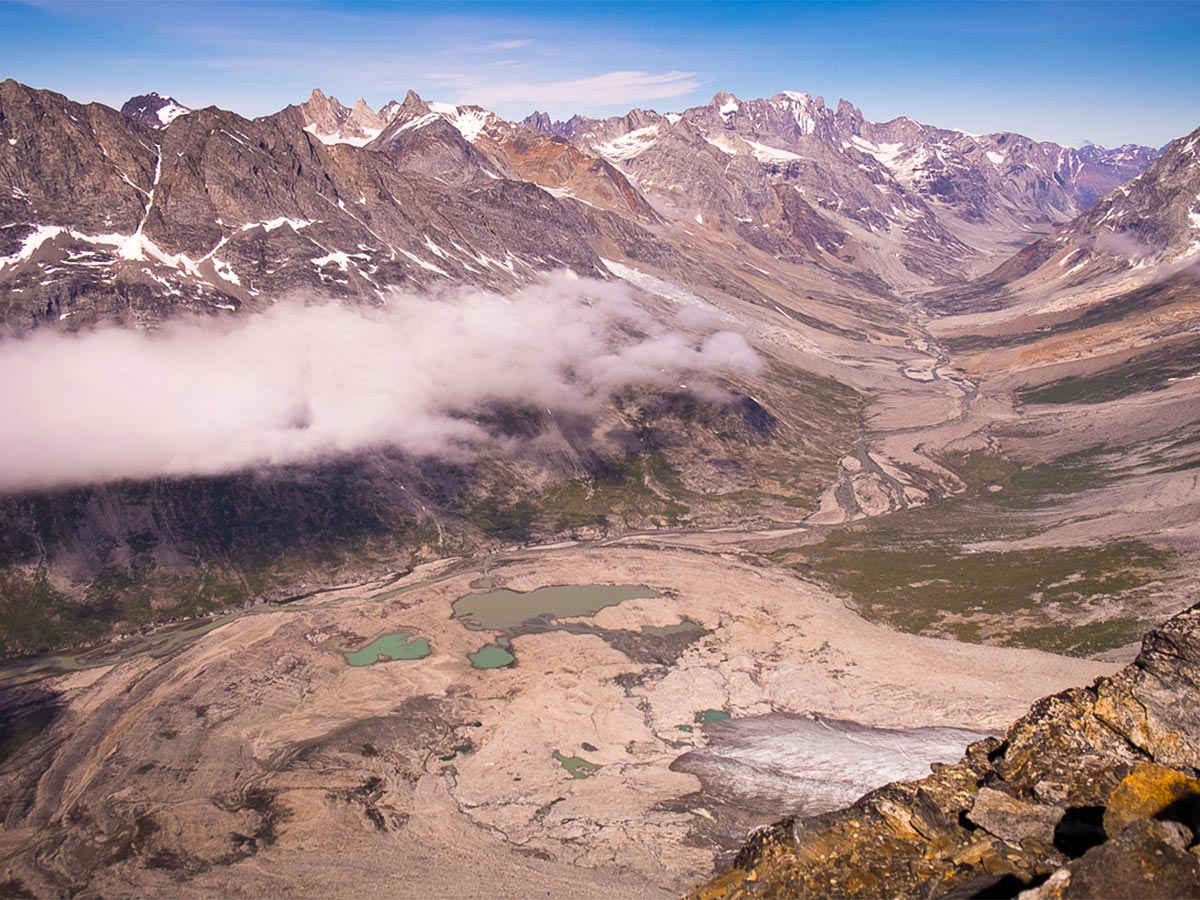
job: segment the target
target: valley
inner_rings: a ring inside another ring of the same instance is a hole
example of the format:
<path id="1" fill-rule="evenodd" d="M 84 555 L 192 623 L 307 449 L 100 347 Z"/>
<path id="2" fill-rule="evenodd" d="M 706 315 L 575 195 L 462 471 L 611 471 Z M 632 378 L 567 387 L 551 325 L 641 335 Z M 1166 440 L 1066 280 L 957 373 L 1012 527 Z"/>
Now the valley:
<path id="1" fill-rule="evenodd" d="M 522 896 L 531 877 L 565 895 L 675 897 L 738 847 L 745 834 L 786 814 L 826 812 L 887 781 L 919 776 L 979 736 L 997 733 L 1035 698 L 1112 671 L 1131 656 L 1143 630 L 1187 602 L 1195 557 L 1194 488 L 1176 493 L 1179 466 L 1143 465 L 1141 445 L 1078 449 L 1068 428 L 1039 437 L 1038 418 L 1015 412 L 1015 396 L 969 378 L 927 337 L 914 337 L 855 375 L 869 395 L 861 437 L 847 442 L 810 514 L 741 524 L 674 524 L 483 551 L 424 563 L 386 578 L 244 609 L 64 660 L 6 670 L 5 706 L 21 723 L 48 715 L 42 731 L 10 753 L 3 845 L 17 883 L 38 894 L 89 888 L 108 894 L 135 877 L 144 890 L 186 896 L 307 891 L 346 896 L 387 888 L 394 870 L 431 892 Z M 873 749 L 814 741 L 823 719 L 879 737 Z M 821 777 L 803 788 L 761 767 L 820 769 Z M 617 585 L 561 598 L 537 600 L 556 585 Z M 668 498 L 682 504 L 696 496 L 684 468 Z M 1144 395 L 1109 410 L 1133 419 L 1146 416 Z M 763 754 L 749 769 L 722 761 L 722 752 Z M 1142 497 L 1144 525 L 1122 494 Z"/>
<path id="2" fill-rule="evenodd" d="M 713 829 L 727 828 L 726 810 L 748 805 L 735 784 L 714 780 L 732 795 L 718 806 L 693 775 L 671 770 L 692 749 L 706 744 L 708 710 L 753 723 L 759 716 L 822 714 L 874 727 L 901 728 L 942 723 L 982 731 L 998 728 L 1036 695 L 1105 672 L 1105 663 L 900 635 L 862 620 L 839 599 L 742 548 L 768 535 L 720 533 L 707 547 L 703 536 L 614 539 L 597 545 L 513 551 L 488 560 L 491 581 L 520 592 L 560 583 L 645 583 L 659 594 L 560 619 L 533 619 L 510 635 L 515 665 L 479 669 L 467 658 L 499 633 L 473 630 L 451 616 L 451 606 L 478 586 L 479 564 L 434 562 L 403 579 L 242 614 L 162 657 L 138 656 L 5 690 L 26 716 L 49 705 L 56 716 L 40 740 L 56 734 L 54 754 L 28 757 L 40 744 L 31 740 L 6 761 L 16 768 L 5 795 L 27 798 L 6 810 L 5 853 L 37 862 L 16 872 L 22 884 L 39 893 L 68 889 L 74 876 L 105 892 L 135 875 L 146 890 L 199 895 L 305 889 L 337 893 L 340 867 L 390 877 L 391 865 L 413 874 L 433 893 L 492 890 L 517 897 L 530 876 L 565 884 L 582 867 L 594 892 L 671 897 L 713 863 Z M 421 636 L 431 653 L 361 666 L 349 654 L 397 631 Z M 63 795 L 88 828 L 50 825 Z M 816 785 L 810 803 L 815 813 L 843 801 Z M 918 753 L 889 773 L 918 774 L 924 766 Z M 734 819 L 739 825 L 767 824 L 770 806 L 756 820 Z M 864 775 L 851 772 L 849 791 L 861 791 Z M 898 764 L 885 743 L 876 759 Z M 836 748 L 827 766 L 844 765 Z M 387 868 L 368 862 L 387 853 Z M 363 874 L 345 892 L 362 890 Z M 113 780 L 130 786 L 112 795 Z M 32 785 L 61 785 L 48 794 Z"/>
<path id="3" fill-rule="evenodd" d="M 1195 133 L 1164 148 L 1064 148 L 1009 134 L 966 135 L 902 119 L 872 124 L 853 105 L 792 93 L 746 102 L 725 93 L 682 113 L 510 122 L 478 107 L 431 103 L 413 93 L 378 110 L 314 93 L 307 102 L 255 120 L 145 94 L 118 111 L 7 81 L 0 85 L 0 168 L 11 190 L 0 202 L 0 323 L 11 346 L 80 349 L 96 335 L 169 342 L 182 321 L 200 321 L 222 339 L 261 317 L 333 309 L 316 330 L 339 331 L 345 315 L 434 317 L 433 308 L 618 310 L 599 347 L 561 358 L 508 393 L 435 381 L 426 419 L 473 436 L 462 452 L 419 451 L 373 436 L 277 461 L 138 469 L 92 480 L 30 479 L 0 493 L 0 723 L 0 887 L 17 896 L 357 896 L 370 892 L 442 896 L 676 896 L 735 862 L 746 835 L 785 816 L 827 815 L 886 783 L 916 779 L 997 738 L 1039 698 L 1113 674 L 1135 658 L 1143 634 L 1194 602 L 1200 541 L 1200 409 L 1192 333 L 1200 327 L 1193 209 L 1200 191 Z M 317 353 L 285 395 L 270 447 L 330 426 Z M 525 355 L 575 336 L 562 313 L 496 323 L 492 345 L 541 328 Z M 380 396 L 370 418 L 386 419 L 388 395 L 355 359 L 331 396 Z M 494 354 L 461 317 L 452 322 L 463 367 Z M 585 402 L 543 388 L 580 383 L 593 365 L 603 391 Z M 32 420 L 14 392 L 1 427 Z M 84 378 L 45 368 L 66 398 Z M 194 391 L 194 419 L 227 428 Z M 505 356 L 480 382 L 514 368 Z"/>

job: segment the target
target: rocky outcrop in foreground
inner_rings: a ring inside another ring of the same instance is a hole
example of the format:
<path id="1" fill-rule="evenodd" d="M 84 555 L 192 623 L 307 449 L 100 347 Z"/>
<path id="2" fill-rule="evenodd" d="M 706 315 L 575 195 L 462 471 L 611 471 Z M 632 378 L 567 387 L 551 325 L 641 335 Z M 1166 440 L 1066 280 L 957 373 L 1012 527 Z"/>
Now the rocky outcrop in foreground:
<path id="1" fill-rule="evenodd" d="M 1040 700 L 999 739 L 973 743 L 959 764 L 938 766 L 922 781 L 887 785 L 840 811 L 803 819 L 788 819 L 754 834 L 729 870 L 692 892 L 695 900 L 747 897 L 948 898 L 1200 897 L 1200 779 L 1200 608 L 1198 604 L 1147 635 L 1137 660 L 1113 676 Z"/>

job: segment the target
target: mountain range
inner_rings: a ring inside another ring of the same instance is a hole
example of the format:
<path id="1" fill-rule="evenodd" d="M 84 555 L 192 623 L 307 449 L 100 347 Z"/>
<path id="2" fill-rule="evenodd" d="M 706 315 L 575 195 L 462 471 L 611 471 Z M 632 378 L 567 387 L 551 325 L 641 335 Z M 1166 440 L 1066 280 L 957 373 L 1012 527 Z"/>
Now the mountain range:
<path id="1" fill-rule="evenodd" d="M 512 124 L 478 107 L 428 103 L 412 93 L 375 113 L 360 100 L 351 109 L 315 90 L 309 100 L 255 121 L 213 108 L 194 111 L 154 94 L 133 98 L 121 114 L 7 81 L 0 90 L 5 116 L 0 161 L 10 178 L 0 234 L 0 276 L 9 293 L 8 327 L 22 327 L 49 315 L 84 323 L 126 309 L 255 307 L 258 297 L 301 288 L 376 301 L 383 286 L 463 282 L 501 286 L 559 266 L 584 274 L 608 274 L 599 259 L 641 260 L 675 273 L 689 269 L 681 243 L 692 240 L 756 250 L 833 283 L 861 283 L 880 293 L 918 291 L 992 269 L 1014 250 L 1078 215 L 1099 196 L 1136 176 L 1158 154 L 1146 147 L 1071 149 L 1010 134 L 972 136 L 901 119 L 875 125 L 844 100 L 835 110 L 802 93 L 744 102 L 719 93 L 710 104 L 667 116 L 635 110 L 622 118 L 551 123 L 542 115 Z"/>
<path id="2" fill-rule="evenodd" d="M 567 894 L 586 865 L 596 892 L 676 896 L 715 863 L 734 867 L 697 896 L 753 896 L 756 881 L 828 895 L 843 864 L 793 865 L 792 855 L 897 838 L 858 894 L 894 877 L 928 897 L 966 884 L 1009 892 L 1099 876 L 1083 844 L 1064 850 L 1047 815 L 1118 852 L 1132 839 L 1097 812 L 1145 764 L 1196 772 L 1128 718 L 1146 696 L 1167 710 L 1194 668 L 1195 611 L 1152 635 L 1143 658 L 1106 686 L 1046 700 L 1003 741 L 975 743 L 963 763 L 870 795 L 850 812 L 790 819 L 737 853 L 746 833 L 792 807 L 829 811 L 772 760 L 796 760 L 790 735 L 845 731 L 849 757 L 812 765 L 863 790 L 902 728 L 955 725 L 954 735 L 993 733 L 1034 699 L 1130 662 L 1141 634 L 1195 601 L 1200 537 L 1200 128 L 1162 147 L 1070 148 L 1009 133 L 976 135 L 902 119 L 871 123 L 850 103 L 790 92 L 748 101 L 724 92 L 684 112 L 508 121 L 478 106 L 430 102 L 411 92 L 377 110 L 322 93 L 258 119 L 147 93 L 116 110 L 6 80 L 0 84 L 0 327 L 7 357 L 26 361 L 0 406 L 0 657 L 0 724 L 21 723 L 0 745 L 0 838 L 9 893 L 273 891 L 302 882 L 329 893 L 328 860 L 362 873 L 383 853 L 420 867 L 433 893 L 460 878 L 536 871 Z M 156 399 L 152 410 L 214 455 L 91 477 L 14 478 L 75 452 L 135 463 L 159 450 L 94 428 Z M 497 586 L 505 596 L 585 581 L 651 586 L 657 596 L 484 627 L 455 604 Z M 1045 768 L 1074 759 L 1076 743 L 1119 714 L 1095 782 L 1022 769 L 1043 733 L 1055 743 Z M 287 439 L 241 457 L 238 417 L 243 396 Z M 298 459 L 280 450 L 351 406 L 368 412 Z M 227 392 L 206 419 L 174 364 Z M 1194 868 L 1186 835 L 1156 824 L 1143 837 Z M 26 432 L 74 416 L 81 433 L 38 446 Z M 362 647 L 400 637 L 388 666 L 351 662 Z M 739 756 L 743 720 L 780 739 Z M 1041 829 L 1034 845 L 1000 821 L 1014 808 Z M 390 432 L 427 427 L 434 406 L 443 431 L 407 445 Z M 427 399 L 391 420 L 395 382 Z M 825 727 L 815 713 L 863 721 Z M 387 367 L 409 352 L 424 368 Z"/>

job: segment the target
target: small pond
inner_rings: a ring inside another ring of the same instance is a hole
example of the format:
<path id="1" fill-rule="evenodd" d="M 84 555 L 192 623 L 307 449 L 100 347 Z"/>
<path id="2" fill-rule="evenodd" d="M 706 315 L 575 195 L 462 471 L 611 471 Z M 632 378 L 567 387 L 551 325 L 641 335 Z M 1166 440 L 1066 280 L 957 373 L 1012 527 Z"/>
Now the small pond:
<path id="1" fill-rule="evenodd" d="M 462 621 L 465 626 L 473 630 L 513 631 L 523 623 L 545 617 L 562 618 L 593 615 L 603 609 L 633 599 L 646 599 L 658 596 L 657 592 L 644 585 L 612 584 L 589 585 L 554 585 L 523 593 L 504 589 L 468 594 L 453 603 L 454 616 Z"/>
<path id="2" fill-rule="evenodd" d="M 503 632 L 503 636 L 468 656 L 472 666 L 478 669 L 490 669 L 506 667 L 516 662 L 508 638 L 522 634 L 583 627 L 569 623 L 560 626 L 554 623 L 560 618 L 591 616 L 605 608 L 633 599 L 657 598 L 658 593 L 645 585 L 611 584 L 553 585 L 522 593 L 505 589 L 491 589 L 462 596 L 452 604 L 454 617 L 470 630 Z M 689 622 L 660 629 L 662 633 L 651 636 L 662 638 L 698 627 Z M 478 580 L 472 586 L 482 586 Z"/>
<path id="3" fill-rule="evenodd" d="M 429 656 L 431 652 L 428 640 L 423 637 L 415 636 L 407 631 L 383 635 L 357 651 L 345 654 L 346 662 L 352 666 L 368 666 L 376 663 L 397 660 L 414 660 Z"/>
<path id="4" fill-rule="evenodd" d="M 586 778 L 596 773 L 602 766 L 577 756 L 566 756 L 556 749 L 553 753 L 553 757 L 573 778 L 578 779 Z"/>
<path id="5" fill-rule="evenodd" d="M 515 656 L 507 649 L 497 644 L 487 644 L 478 651 L 468 654 L 468 658 L 474 668 L 481 669 L 488 669 L 501 668 L 511 665 L 515 662 Z"/>

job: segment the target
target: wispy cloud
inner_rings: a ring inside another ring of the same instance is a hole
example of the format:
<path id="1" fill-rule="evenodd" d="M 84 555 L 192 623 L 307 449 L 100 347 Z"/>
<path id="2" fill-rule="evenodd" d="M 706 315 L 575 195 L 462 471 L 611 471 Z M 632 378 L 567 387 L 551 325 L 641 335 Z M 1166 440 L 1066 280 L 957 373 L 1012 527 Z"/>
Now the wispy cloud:
<path id="1" fill-rule="evenodd" d="M 702 85 L 693 72 L 672 71 L 657 73 L 634 70 L 625 70 L 570 80 L 534 82 L 488 82 L 468 75 L 448 74 L 433 77 L 455 92 L 458 102 L 474 103 L 487 107 L 509 104 L 521 104 L 539 107 L 627 106 L 687 95 Z"/>
<path id="2" fill-rule="evenodd" d="M 433 296 L 393 292 L 386 310 L 281 303 L 265 313 L 226 320 L 176 320 L 154 333 L 112 327 L 74 335 L 48 330 L 0 343 L 0 385 L 23 385 L 21 390 L 0 391 L 0 492 L 126 478 L 214 474 L 259 466 L 303 463 L 390 445 L 414 455 L 464 461 L 478 448 L 537 449 L 491 434 L 478 419 L 497 405 L 515 405 L 592 416 L 609 396 L 632 384 L 674 388 L 682 379 L 697 390 L 723 371 L 753 374 L 762 364 L 741 335 L 681 316 L 671 324 L 660 323 L 639 307 L 627 286 L 558 273 L 507 296 L 465 287 Z"/>
<path id="3" fill-rule="evenodd" d="M 495 41 L 486 45 L 487 50 L 513 50 L 528 46 L 534 42 L 530 39 L 516 39 L 512 40 Z"/>

